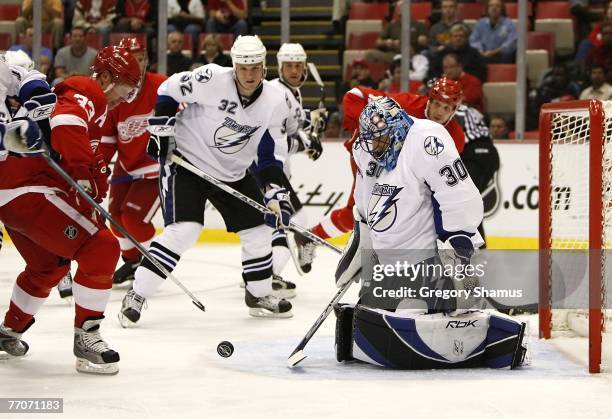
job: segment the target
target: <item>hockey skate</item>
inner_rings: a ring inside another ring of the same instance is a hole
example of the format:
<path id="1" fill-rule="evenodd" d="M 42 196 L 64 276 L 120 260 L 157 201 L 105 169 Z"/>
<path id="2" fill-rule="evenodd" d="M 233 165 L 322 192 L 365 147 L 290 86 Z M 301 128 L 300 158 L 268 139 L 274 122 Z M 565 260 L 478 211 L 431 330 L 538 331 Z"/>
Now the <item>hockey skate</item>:
<path id="1" fill-rule="evenodd" d="M 136 261 L 124 261 L 124 264 L 114 273 L 113 278 L 113 285 L 117 285 L 122 284 L 128 281 L 134 281 L 134 275 L 136 270 L 140 264 L 141 260 L 140 259 Z"/>
<path id="2" fill-rule="evenodd" d="M 146 308 L 146 299 L 138 294 L 131 288 L 123 299 L 121 310 L 118 316 L 121 326 L 126 328 L 136 324 L 139 321 L 143 307 Z"/>
<path id="3" fill-rule="evenodd" d="M 25 341 L 21 340 L 22 333 L 15 332 L 2 323 L 0 326 L 0 361 L 23 356 L 28 352 L 29 346 Z"/>
<path id="4" fill-rule="evenodd" d="M 57 284 L 57 289 L 59 294 L 62 299 L 66 299 L 73 296 L 72 287 L 73 280 L 70 272 L 68 272 L 60 281 L 58 285 Z"/>
<path id="5" fill-rule="evenodd" d="M 309 273 L 312 267 L 312 263 L 316 252 L 316 243 L 301 234 L 297 232 L 293 234 L 293 239 L 295 243 L 295 250 L 292 245 L 292 255 L 296 263 L 296 267 L 301 274 Z"/>
<path id="6" fill-rule="evenodd" d="M 112 375 L 118 373 L 119 369 L 118 363 L 120 359 L 119 354 L 115 351 L 109 348 L 108 345 L 102 338 L 99 330 L 100 324 L 104 318 L 103 316 L 99 318 L 92 318 L 85 321 L 81 328 L 75 328 L 74 343 L 73 351 L 76 358 L 76 368 L 78 372 L 96 374 L 107 374 Z"/>
<path id="7" fill-rule="evenodd" d="M 245 302 L 249 309 L 249 314 L 255 317 L 278 318 L 289 318 L 293 316 L 291 303 L 283 299 L 280 299 L 271 294 L 264 297 L 255 297 L 245 288 Z"/>
<path id="8" fill-rule="evenodd" d="M 274 274 L 273 273 L 272 282 L 273 295 L 279 298 L 291 299 L 296 296 L 296 285 L 292 282 L 284 280 L 281 276 Z"/>

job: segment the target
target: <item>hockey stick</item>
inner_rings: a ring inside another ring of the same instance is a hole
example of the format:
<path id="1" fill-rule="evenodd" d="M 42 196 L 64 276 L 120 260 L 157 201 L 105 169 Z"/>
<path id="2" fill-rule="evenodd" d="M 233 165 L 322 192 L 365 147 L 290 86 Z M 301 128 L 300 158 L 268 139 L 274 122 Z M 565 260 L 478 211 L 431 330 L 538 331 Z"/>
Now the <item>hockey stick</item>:
<path id="1" fill-rule="evenodd" d="M 190 297 L 194 305 L 204 312 L 205 307 L 193 294 L 158 261 L 131 235 L 125 230 L 123 226 L 113 219 L 113 217 L 99 204 L 60 166 L 49 156 L 47 152 L 40 154 L 56 172 L 108 221 L 126 238 L 131 241 L 134 246 L 139 250 L 142 255 L 167 277 L 171 279 L 182 291 Z"/>
<path id="2" fill-rule="evenodd" d="M 325 103 L 324 105 L 325 97 L 325 86 L 319 74 L 315 64 L 311 62 L 308 62 L 307 65 L 309 71 L 312 75 L 315 82 L 320 88 L 320 95 L 319 108 L 325 108 Z"/>
<path id="3" fill-rule="evenodd" d="M 303 350 L 310 340 L 332 311 L 334 306 L 337 304 L 347 291 L 355 280 L 360 275 L 361 269 L 360 269 L 353 278 L 341 287 L 336 294 L 323 311 L 315 322 L 308 331 L 304 337 L 288 358 L 287 365 L 290 368 L 294 367 L 308 356 L 304 354 Z"/>
<path id="4" fill-rule="evenodd" d="M 192 173 L 202 178 L 227 193 L 244 202 L 265 214 L 273 212 L 270 209 L 237 191 L 223 182 L 199 169 L 175 154 L 173 154 L 170 159 L 174 163 L 182 167 Z M 338 253 L 342 253 L 341 249 L 337 247 L 302 227 L 292 222 L 290 222 L 289 228 L 301 234 L 311 240 L 321 245 L 328 247 Z"/>

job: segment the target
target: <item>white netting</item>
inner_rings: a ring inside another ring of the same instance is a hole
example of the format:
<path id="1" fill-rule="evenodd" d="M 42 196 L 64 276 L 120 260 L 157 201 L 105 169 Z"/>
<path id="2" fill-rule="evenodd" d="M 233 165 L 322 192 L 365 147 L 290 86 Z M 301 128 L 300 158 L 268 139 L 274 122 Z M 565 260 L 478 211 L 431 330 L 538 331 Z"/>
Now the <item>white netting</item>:
<path id="1" fill-rule="evenodd" d="M 571 329 L 582 335 L 588 334 L 589 280 L 588 264 L 589 232 L 589 184 L 590 176 L 589 149 L 590 121 L 588 109 L 571 111 L 561 111 L 551 114 L 551 170 L 550 174 L 551 188 L 551 246 L 553 250 L 550 282 L 553 308 L 563 308 L 563 310 L 553 310 L 553 329 Z M 605 285 L 612 273 L 612 257 L 605 258 L 606 250 L 612 249 L 612 102 L 603 102 L 605 111 L 602 166 L 603 212 L 602 239 L 603 244 L 602 261 L 603 275 L 600 288 L 603 298 L 604 319 L 612 317 L 612 312 L 605 310 L 606 298 Z"/>

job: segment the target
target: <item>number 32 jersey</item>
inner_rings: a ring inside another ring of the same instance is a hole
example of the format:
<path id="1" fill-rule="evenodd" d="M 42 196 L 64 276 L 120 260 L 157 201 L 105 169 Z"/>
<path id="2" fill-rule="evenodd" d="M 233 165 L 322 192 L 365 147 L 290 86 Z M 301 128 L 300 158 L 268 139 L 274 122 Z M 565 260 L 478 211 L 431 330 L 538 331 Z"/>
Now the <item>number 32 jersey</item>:
<path id="1" fill-rule="evenodd" d="M 209 64 L 188 72 L 177 73 L 164 82 L 158 90 L 158 103 L 167 95 L 175 101 L 186 104 L 185 109 L 177 115 L 175 130 L 176 149 L 194 165 L 222 181 L 230 182 L 239 180 L 244 177 L 249 166 L 255 161 L 260 171 L 272 166 L 282 170 L 287 154 L 286 123 L 289 107 L 289 100 L 285 92 L 264 80 L 262 88 L 258 89 L 245 108 L 237 89 L 232 69 Z"/>
<path id="2" fill-rule="evenodd" d="M 455 233 L 470 235 L 475 248 L 484 243 L 476 229 L 483 219 L 483 203 L 479 193 L 460 159 L 453 140 L 443 126 L 425 119 L 412 118 L 413 124 L 409 130 L 398 158 L 397 166 L 390 172 L 380 167 L 367 152 L 362 149 L 357 141 L 353 147 L 353 155 L 358 167 L 357 180 L 354 195 L 357 208 L 361 217 L 368 225 L 374 249 L 412 249 L 416 250 L 435 249 L 437 237 L 444 241 Z"/>

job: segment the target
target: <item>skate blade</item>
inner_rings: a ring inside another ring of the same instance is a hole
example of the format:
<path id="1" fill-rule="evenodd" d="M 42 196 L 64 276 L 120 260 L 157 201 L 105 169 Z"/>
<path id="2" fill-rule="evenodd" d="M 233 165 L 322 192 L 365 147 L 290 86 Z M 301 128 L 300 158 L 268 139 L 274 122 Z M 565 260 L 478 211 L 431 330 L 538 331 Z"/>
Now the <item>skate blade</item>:
<path id="1" fill-rule="evenodd" d="M 15 356 L 5 352 L 1 352 L 0 355 L 0 362 L 4 362 L 13 360 L 17 359 L 21 359 L 27 356 L 29 356 L 28 355 L 27 351 L 24 355 L 19 355 Z"/>
<path id="2" fill-rule="evenodd" d="M 254 317 L 267 318 L 290 318 L 294 316 L 291 310 L 283 313 L 275 313 L 269 310 L 259 307 L 249 308 L 249 314 Z"/>
<path id="3" fill-rule="evenodd" d="M 295 289 L 280 289 L 278 290 L 274 290 L 272 291 L 272 295 L 276 296 L 277 298 L 286 299 L 292 299 L 296 297 L 296 293 Z"/>
<path id="4" fill-rule="evenodd" d="M 108 375 L 116 375 L 119 371 L 119 363 L 95 364 L 83 358 L 76 358 L 76 370 L 81 373 L 91 374 Z"/>
<path id="5" fill-rule="evenodd" d="M 125 316 L 124 316 L 122 312 L 118 312 L 118 319 L 120 324 L 122 328 L 131 328 L 136 327 L 137 322 L 132 322 L 130 319 Z"/>

